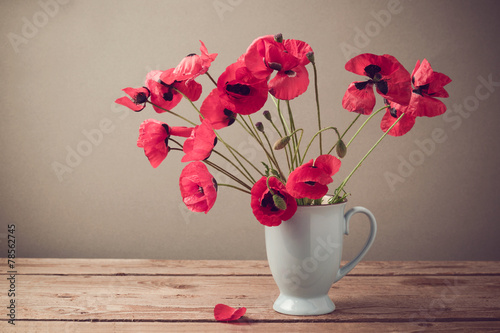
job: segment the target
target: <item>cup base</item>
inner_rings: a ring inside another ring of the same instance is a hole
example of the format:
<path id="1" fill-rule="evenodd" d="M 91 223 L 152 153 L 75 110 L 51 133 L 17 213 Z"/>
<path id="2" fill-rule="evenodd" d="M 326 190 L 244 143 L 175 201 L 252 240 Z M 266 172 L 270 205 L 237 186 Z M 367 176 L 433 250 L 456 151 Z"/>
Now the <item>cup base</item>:
<path id="1" fill-rule="evenodd" d="M 273 305 L 273 309 L 278 312 L 289 315 L 321 315 L 333 312 L 335 310 L 335 306 L 331 299 L 330 299 L 328 295 L 312 298 L 304 298 L 280 294 Z"/>

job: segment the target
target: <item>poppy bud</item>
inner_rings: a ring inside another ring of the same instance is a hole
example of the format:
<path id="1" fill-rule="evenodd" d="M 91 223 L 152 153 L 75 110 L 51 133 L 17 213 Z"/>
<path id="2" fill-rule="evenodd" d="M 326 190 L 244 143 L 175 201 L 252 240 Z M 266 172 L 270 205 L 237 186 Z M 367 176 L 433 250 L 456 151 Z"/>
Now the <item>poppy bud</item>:
<path id="1" fill-rule="evenodd" d="M 282 43 L 283 42 L 283 38 L 282 33 L 279 33 L 274 35 L 274 40 L 279 43 Z"/>
<path id="2" fill-rule="evenodd" d="M 264 127 L 262 123 L 263 122 L 257 122 L 255 125 L 256 129 L 263 133 L 264 133 Z"/>
<path id="3" fill-rule="evenodd" d="M 309 61 L 314 64 L 315 62 L 314 52 L 312 51 L 311 51 L 307 53 L 306 56 Z"/>
<path id="4" fill-rule="evenodd" d="M 273 147 L 274 150 L 278 150 L 282 149 L 286 147 L 290 140 L 290 136 L 286 136 L 276 141 Z"/>
<path id="5" fill-rule="evenodd" d="M 280 195 L 276 194 L 274 194 L 273 197 L 273 201 L 275 206 L 280 210 L 286 210 L 287 208 L 287 206 L 285 201 Z"/>
<path id="6" fill-rule="evenodd" d="M 268 110 L 264 110 L 266 111 L 263 111 L 263 115 L 267 120 L 272 121 L 272 119 L 269 111 Z"/>
<path id="7" fill-rule="evenodd" d="M 337 141 L 336 150 L 337 155 L 341 158 L 345 157 L 345 156 L 347 152 L 347 148 L 345 144 L 342 140 Z"/>

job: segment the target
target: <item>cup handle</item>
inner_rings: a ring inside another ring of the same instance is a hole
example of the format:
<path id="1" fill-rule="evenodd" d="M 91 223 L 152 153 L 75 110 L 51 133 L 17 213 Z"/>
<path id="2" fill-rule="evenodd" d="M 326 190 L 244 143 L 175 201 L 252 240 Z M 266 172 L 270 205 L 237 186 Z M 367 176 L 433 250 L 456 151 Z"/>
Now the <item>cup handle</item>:
<path id="1" fill-rule="evenodd" d="M 345 227 L 344 234 L 347 235 L 349 234 L 349 223 L 350 219 L 354 214 L 358 213 L 362 213 L 366 215 L 369 219 L 370 223 L 370 233 L 366 243 L 363 248 L 355 258 L 345 265 L 338 270 L 337 275 L 334 282 L 338 281 L 351 271 L 361 260 L 367 252 L 373 243 L 376 235 L 377 227 L 376 221 L 374 216 L 367 208 L 357 206 L 349 210 L 344 216 L 345 223 Z"/>

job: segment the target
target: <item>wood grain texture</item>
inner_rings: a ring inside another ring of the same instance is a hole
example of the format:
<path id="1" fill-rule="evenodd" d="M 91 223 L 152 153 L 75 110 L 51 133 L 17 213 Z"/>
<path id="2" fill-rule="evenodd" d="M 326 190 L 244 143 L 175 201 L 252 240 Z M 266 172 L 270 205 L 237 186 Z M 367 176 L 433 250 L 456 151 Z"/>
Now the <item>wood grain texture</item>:
<path id="1" fill-rule="evenodd" d="M 160 333 L 171 332 L 186 333 L 205 332 L 209 333 L 230 332 L 284 333 L 297 332 L 314 333 L 319 332 L 370 333 L 405 332 L 411 333 L 422 332 L 499 332 L 500 326 L 497 322 L 451 322 L 413 323 L 404 322 L 400 323 L 381 323 L 377 322 L 371 323 L 304 323 L 300 322 L 284 323 L 241 322 L 235 323 L 202 323 L 192 322 L 188 323 L 170 322 L 71 322 L 47 321 L 39 322 L 27 321 L 18 323 L 15 327 L 8 327 L 1 332 L 12 333 L 29 333 L 52 332 L 63 333 L 84 332 L 103 333 L 126 332 L 134 333 L 145 332 Z"/>
<path id="2" fill-rule="evenodd" d="M 162 260 L 138 259 L 69 259 L 47 258 L 16 258 L 18 274 L 94 274 L 108 275 L 123 274 L 146 275 L 215 275 L 219 276 L 230 275 L 271 275 L 267 261 L 249 260 Z M 412 261 L 408 262 L 400 261 L 362 261 L 348 275 L 370 275 L 374 276 L 397 275 L 466 275 L 470 274 L 477 275 L 500 275 L 500 262 L 484 261 Z M 0 258 L 0 274 L 5 273 L 7 258 Z"/>
<path id="3" fill-rule="evenodd" d="M 379 332 L 457 331 L 487 332 L 500 331 L 500 262 L 361 262 L 353 272 L 332 286 L 329 294 L 337 308 L 332 314 L 302 317 L 282 315 L 272 310 L 272 304 L 279 293 L 265 261 L 197 261 L 90 259 L 16 259 L 16 329 L 6 323 L 6 309 L 1 317 L 0 331 L 35 332 L 139 332 L 143 331 L 172 332 L 270 332 L 316 332 L 338 330 L 348 332 L 370 331 Z M 213 316 L 213 308 L 219 302 L 235 307 L 247 307 L 247 314 L 236 323 L 216 323 Z M 0 261 L 0 307 L 8 304 L 7 292 L 6 259 Z"/>

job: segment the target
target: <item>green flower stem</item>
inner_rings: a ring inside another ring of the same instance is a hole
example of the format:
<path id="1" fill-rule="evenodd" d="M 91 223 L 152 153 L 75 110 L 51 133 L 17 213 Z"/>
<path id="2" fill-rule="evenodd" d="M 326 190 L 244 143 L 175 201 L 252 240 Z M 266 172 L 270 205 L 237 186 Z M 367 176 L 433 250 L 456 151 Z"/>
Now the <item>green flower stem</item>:
<path id="1" fill-rule="evenodd" d="M 236 186 L 228 184 L 221 183 L 217 183 L 217 186 L 223 186 L 232 188 L 248 194 L 251 194 L 251 192 Z"/>
<path id="2" fill-rule="evenodd" d="M 404 112 L 389 128 L 378 140 L 365 155 L 359 162 L 351 172 L 345 179 L 337 189 L 336 191 L 336 195 L 330 200 L 334 203 L 338 202 L 336 201 L 340 193 L 343 189 L 349 180 L 355 172 L 361 165 L 364 161 L 370 154 L 378 145 L 392 129 L 401 119 L 404 115 Z"/>
<path id="3" fill-rule="evenodd" d="M 319 134 L 319 143 L 320 155 L 322 155 L 322 139 L 321 128 L 322 130 L 321 121 L 321 117 L 319 101 L 318 85 L 317 76 L 317 69 L 315 63 L 316 62 L 312 62 L 314 73 L 314 79 L 315 95 L 317 110 L 318 130 L 320 131 Z"/>
<path id="4" fill-rule="evenodd" d="M 354 139 L 360 132 L 369 121 L 377 114 L 383 110 L 388 108 L 390 106 L 385 106 L 372 113 L 365 121 L 354 135 L 346 145 L 346 147 L 350 147 L 349 146 Z"/>
<path id="5" fill-rule="evenodd" d="M 187 97 L 184 93 L 179 90 L 175 88 L 173 88 L 176 92 L 180 93 L 185 99 L 189 101 L 189 102 L 192 106 L 198 113 L 204 120 L 204 116 L 201 113 L 200 111 L 190 98 Z"/>
<path id="6" fill-rule="evenodd" d="M 236 182 L 249 190 L 251 190 L 251 186 L 250 186 L 228 171 L 214 163 L 208 160 L 204 160 L 203 162 L 218 171 L 224 174 Z"/>
<path id="7" fill-rule="evenodd" d="M 277 127 L 272 120 L 270 122 L 273 127 L 277 133 L 279 135 L 280 139 L 284 137 L 283 136 L 280 131 Z M 284 152 L 285 150 L 286 159 L 288 168 L 291 169 L 291 168 L 288 151 L 287 147 L 285 147 Z M 272 148 L 271 150 L 273 150 Z"/>
<path id="8" fill-rule="evenodd" d="M 183 152 L 183 145 L 174 139 L 173 138 L 169 138 L 169 141 L 171 141 L 175 143 L 181 148 L 180 150 L 182 150 Z M 169 148 L 172 150 L 179 150 L 179 149 L 175 148 Z"/>
<path id="9" fill-rule="evenodd" d="M 279 117 L 280 120 L 283 128 L 286 135 L 290 135 L 288 134 L 291 133 L 290 129 L 287 124 L 281 111 L 280 106 L 280 100 L 275 99 L 271 94 L 271 97 L 276 106 Z"/>
<path id="10" fill-rule="evenodd" d="M 295 148 L 293 156 L 291 161 L 292 165 L 298 158 L 298 147 L 300 146 L 304 131 L 302 130 L 304 129 L 297 129 L 291 134 L 295 134 L 296 132 L 301 131 L 301 134 L 298 141 L 298 145 Z"/>
<path id="11" fill-rule="evenodd" d="M 283 179 L 285 180 L 284 175 L 281 171 L 277 160 L 276 159 L 272 146 L 271 147 L 270 143 L 264 131 L 263 134 L 268 143 L 271 153 L 271 155 L 265 148 L 263 142 L 253 120 L 252 120 L 250 115 L 248 115 L 249 120 L 251 125 L 252 125 L 253 130 L 258 138 L 259 142 L 264 150 L 266 154 L 268 157 L 270 164 L 274 164 Z"/>
<path id="12" fill-rule="evenodd" d="M 294 131 L 296 130 L 294 121 L 293 114 L 291 109 L 289 100 L 286 100 L 286 101 L 289 117 L 290 124 L 290 128 L 293 132 Z M 300 152 L 300 149 L 298 144 L 298 140 L 296 132 L 294 132 L 294 133 L 292 137 L 293 140 L 292 140 L 294 147 L 298 153 L 298 161 L 302 160 Z"/>
<path id="13" fill-rule="evenodd" d="M 305 150 L 303 158 L 300 160 L 300 164 L 302 165 L 309 149 L 311 145 L 315 138 L 323 132 L 327 130 L 333 129 L 336 133 L 339 138 L 340 141 L 340 135 L 336 127 L 327 127 L 325 128 L 324 128 L 315 133 L 315 134 L 310 141 Z"/>
<path id="14" fill-rule="evenodd" d="M 212 162 L 207 160 L 206 160 L 202 162 L 204 162 L 212 167 L 217 170 L 225 174 L 232 179 L 242 185 L 246 187 L 250 186 L 246 184 L 240 179 L 223 168 Z M 170 150 L 179 151 L 183 151 L 183 145 L 174 139 L 170 138 L 168 139 L 173 142 L 179 146 L 181 148 L 170 148 Z M 224 156 L 218 152 L 214 150 L 212 150 L 216 153 L 221 156 L 232 164 L 237 170 L 243 174 L 239 168 L 232 162 Z M 251 179 L 246 178 L 251 182 L 252 182 L 252 179 Z"/>
<path id="15" fill-rule="evenodd" d="M 207 70 L 205 73 L 210 79 L 214 84 L 216 87 L 217 85 L 217 83 L 209 73 Z"/>
<path id="16" fill-rule="evenodd" d="M 178 114 L 172 111 L 159 106 L 159 105 L 156 104 L 151 102 L 152 101 L 147 100 L 147 102 L 154 106 L 171 114 L 189 123 L 194 126 L 196 126 L 197 125 L 193 122 Z"/>
<path id="17" fill-rule="evenodd" d="M 360 118 L 361 114 L 358 114 L 354 120 L 351 123 L 348 127 L 343 133 L 340 138 L 340 140 L 341 140 L 358 119 Z M 338 144 L 338 140 L 332 147 L 329 151 L 328 154 L 330 154 L 337 145 Z"/>
<path id="18" fill-rule="evenodd" d="M 279 117 L 282 127 L 284 131 L 284 134 L 288 136 L 291 133 L 290 128 L 288 128 L 287 124 L 281 111 L 280 106 L 280 100 L 275 99 L 274 96 L 270 95 L 272 99 L 276 106 Z M 289 144 L 285 149 L 288 149 L 290 158 L 293 156 L 292 147 L 291 148 Z M 294 169 L 294 165 L 290 163 L 289 168 L 290 172 Z"/>
<path id="19" fill-rule="evenodd" d="M 237 119 L 237 120 L 244 129 L 254 138 L 264 151 L 268 160 L 268 161 L 271 166 L 274 164 L 279 171 L 279 166 L 278 166 L 276 161 L 272 159 L 272 157 L 267 150 L 264 145 L 258 134 L 258 132 L 256 128 L 255 127 L 252 128 L 245 119 L 244 117 L 241 117 L 242 123 Z M 254 126 L 253 123 L 251 124 Z"/>
<path id="20" fill-rule="evenodd" d="M 249 177 L 255 182 L 255 181 L 252 176 L 248 171 L 243 164 L 233 152 L 234 151 L 235 152 L 257 171 L 258 173 L 262 174 L 262 172 L 258 169 L 247 159 L 243 156 L 235 149 L 231 146 L 225 142 L 216 130 L 213 130 L 217 137 L 219 141 L 223 143 L 232 155 L 238 162 L 242 168 L 246 171 Z M 204 120 L 204 117 L 196 106 L 185 94 L 178 90 L 174 88 L 174 90 L 180 93 L 184 98 L 188 100 L 193 107 L 199 114 Z"/>
<path id="21" fill-rule="evenodd" d="M 285 176 L 280 168 L 279 164 L 274 153 L 274 150 L 265 132 L 263 132 L 263 135 L 267 142 L 272 155 L 272 158 L 274 162 L 283 181 L 286 181 L 286 177 Z"/>
<path id="22" fill-rule="evenodd" d="M 224 159 L 229 163 L 241 174 L 249 181 L 252 183 L 256 181 L 248 175 L 248 171 L 244 172 L 232 161 L 224 155 L 216 150 L 215 149 L 212 151 Z"/>

